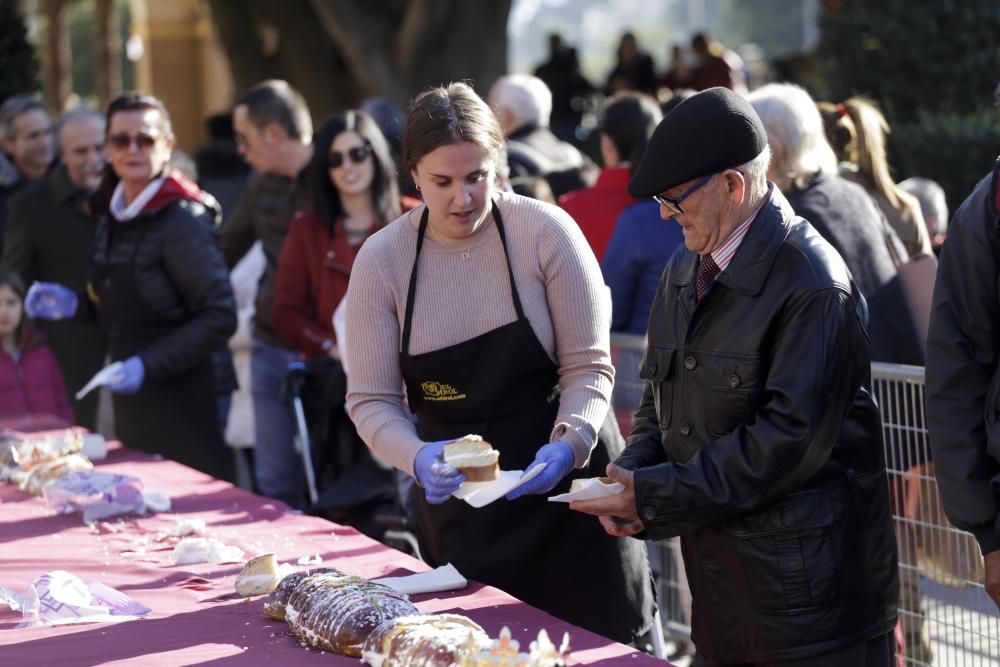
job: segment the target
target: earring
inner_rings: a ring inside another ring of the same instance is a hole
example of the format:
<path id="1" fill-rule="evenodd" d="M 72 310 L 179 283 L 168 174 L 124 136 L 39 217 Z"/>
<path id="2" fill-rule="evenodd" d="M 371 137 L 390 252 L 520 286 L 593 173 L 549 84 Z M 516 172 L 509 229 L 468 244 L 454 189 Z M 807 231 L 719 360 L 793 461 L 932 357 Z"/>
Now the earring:
<path id="1" fill-rule="evenodd" d="M 415 185 L 417 191 L 420 192 L 421 190 L 420 186 L 419 185 Z"/>

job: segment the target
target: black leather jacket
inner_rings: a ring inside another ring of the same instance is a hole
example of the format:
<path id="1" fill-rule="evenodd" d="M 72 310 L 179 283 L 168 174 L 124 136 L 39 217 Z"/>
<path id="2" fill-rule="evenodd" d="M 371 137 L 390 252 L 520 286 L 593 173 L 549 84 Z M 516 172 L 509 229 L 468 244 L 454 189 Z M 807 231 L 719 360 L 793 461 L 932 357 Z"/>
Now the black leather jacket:
<path id="1" fill-rule="evenodd" d="M 116 222 L 108 215 L 99 226 L 92 255 L 88 294 L 96 299 L 95 310 L 108 336 L 110 357 L 115 361 L 136 354 L 142 359 L 147 378 L 153 380 L 181 375 L 202 363 L 208 362 L 217 351 L 225 347 L 236 326 L 235 301 L 215 227 L 219 212 L 210 196 L 201 201 L 181 195 L 159 208 L 155 207 L 126 222 Z M 135 323 L 134 315 L 136 311 L 149 313 L 138 327 Z M 111 276 L 131 275 L 131 285 Z M 111 308 L 107 304 L 113 300 L 128 307 Z"/>
<path id="2" fill-rule="evenodd" d="M 652 540 L 680 535 L 693 601 L 692 635 L 699 652 L 712 660 L 743 662 L 801 659 L 845 647 L 890 632 L 895 624 L 898 595 L 896 548 L 889 506 L 880 416 L 870 393 L 869 346 L 865 329 L 866 307 L 841 257 L 809 224 L 795 216 L 784 197 L 774 188 L 727 269 L 698 303 L 695 297 L 696 254 L 684 248 L 669 261 L 651 311 L 647 353 L 640 372 L 648 384 L 620 465 L 635 470 L 636 508 Z"/>
<path id="3" fill-rule="evenodd" d="M 927 420 L 937 479 L 948 518 L 957 526 L 974 534 L 984 554 L 1000 549 L 1000 495 L 997 490 L 1000 479 L 1000 307 L 1000 225 L 997 177 L 1000 171 L 1000 161 L 991 177 L 984 178 L 956 212 L 940 256 L 927 343 L 926 382 Z"/>

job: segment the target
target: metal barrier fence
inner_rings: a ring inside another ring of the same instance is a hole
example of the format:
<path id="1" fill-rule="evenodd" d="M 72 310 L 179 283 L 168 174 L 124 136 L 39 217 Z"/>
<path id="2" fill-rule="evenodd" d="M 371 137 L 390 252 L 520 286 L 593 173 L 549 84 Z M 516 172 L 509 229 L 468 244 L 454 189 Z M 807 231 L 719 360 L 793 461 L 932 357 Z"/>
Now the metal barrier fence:
<path id="1" fill-rule="evenodd" d="M 906 642 L 905 664 L 914 666 L 935 665 L 987 666 L 1000 664 L 1000 617 L 996 606 L 986 593 L 983 584 L 983 561 L 977 544 L 972 536 L 952 526 L 946 518 L 935 478 L 924 412 L 924 369 L 919 367 L 872 363 L 873 389 L 882 414 L 887 466 L 899 552 L 900 596 L 899 619 Z"/>
<path id="2" fill-rule="evenodd" d="M 924 369 L 919 367 L 874 363 L 872 367 L 873 388 L 883 419 L 886 457 L 895 528 L 898 542 L 901 592 L 899 609 L 900 629 L 906 645 L 903 663 L 910 667 L 941 666 L 981 667 L 1000 665 L 1000 614 L 983 587 L 983 563 L 979 548 L 972 536 L 951 526 L 944 513 L 933 469 L 924 413 Z M 690 598 L 677 539 L 649 545 L 651 564 L 657 579 L 662 623 L 668 638 L 683 646 L 690 640 Z M 645 342 L 642 336 L 613 335 L 612 346 L 617 375 L 613 403 L 625 434 L 643 391 L 638 369 Z"/>

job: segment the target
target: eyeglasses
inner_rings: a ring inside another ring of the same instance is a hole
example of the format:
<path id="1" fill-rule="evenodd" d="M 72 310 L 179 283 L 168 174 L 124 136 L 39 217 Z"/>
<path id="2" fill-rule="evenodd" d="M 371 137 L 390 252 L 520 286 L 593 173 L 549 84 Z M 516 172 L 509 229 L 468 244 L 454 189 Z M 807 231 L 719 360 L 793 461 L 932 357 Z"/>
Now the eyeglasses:
<path id="1" fill-rule="evenodd" d="M 154 146 L 159 137 L 158 136 L 145 133 L 139 133 L 133 136 L 126 133 L 120 133 L 108 136 L 108 141 L 109 145 L 118 150 L 128 150 L 134 143 L 139 150 L 149 150 Z"/>
<path id="2" fill-rule="evenodd" d="M 680 204 L 687 198 L 713 178 L 714 174 L 710 174 L 698 180 L 694 185 L 689 188 L 679 197 L 675 199 L 670 198 L 660 195 L 653 195 L 652 198 L 658 203 L 667 208 L 676 215 L 682 215 L 684 212 Z"/>
<path id="3" fill-rule="evenodd" d="M 330 151 L 328 158 L 328 162 L 329 168 L 334 169 L 341 167 L 347 158 L 354 164 L 360 164 L 372 153 L 372 146 L 366 142 L 366 144 L 348 149 L 345 159 L 345 154 L 338 151 Z"/>

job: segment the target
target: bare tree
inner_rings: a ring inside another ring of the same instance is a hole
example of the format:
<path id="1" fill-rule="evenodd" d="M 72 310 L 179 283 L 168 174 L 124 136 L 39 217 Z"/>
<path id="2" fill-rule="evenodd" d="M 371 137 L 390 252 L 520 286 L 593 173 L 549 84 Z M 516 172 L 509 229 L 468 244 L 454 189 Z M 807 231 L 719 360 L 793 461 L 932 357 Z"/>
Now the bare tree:
<path id="1" fill-rule="evenodd" d="M 121 51 L 122 47 L 118 24 L 118 13 L 114 5 L 114 0 L 96 0 L 94 34 L 94 52 L 96 92 L 101 105 L 105 105 L 122 91 Z"/>
<path id="2" fill-rule="evenodd" d="M 230 60 L 238 87 L 243 90 L 261 79 L 277 77 L 286 79 L 305 95 L 318 120 L 335 110 L 356 105 L 368 96 L 384 96 L 402 104 L 423 88 L 455 80 L 469 80 L 482 90 L 506 70 L 507 22 L 512 0 L 469 1 L 459 0 L 316 0 L 292 3 L 268 0 L 209 0 L 217 28 Z"/>
<path id="3" fill-rule="evenodd" d="M 72 72 L 70 68 L 70 44 L 67 26 L 67 4 L 61 0 L 44 0 L 42 6 L 47 25 L 45 57 L 43 63 L 46 103 L 55 113 L 60 113 L 73 90 Z"/>

